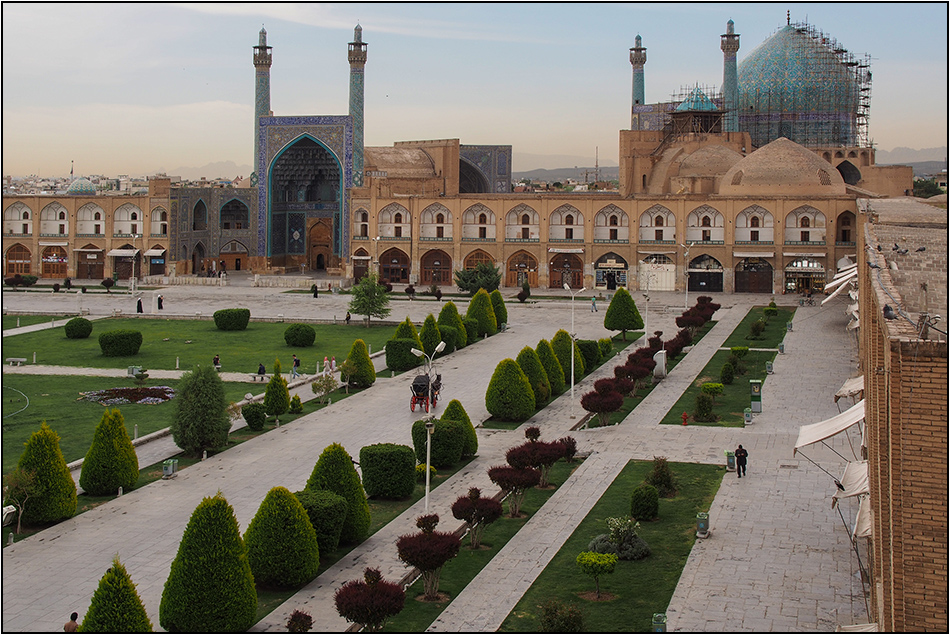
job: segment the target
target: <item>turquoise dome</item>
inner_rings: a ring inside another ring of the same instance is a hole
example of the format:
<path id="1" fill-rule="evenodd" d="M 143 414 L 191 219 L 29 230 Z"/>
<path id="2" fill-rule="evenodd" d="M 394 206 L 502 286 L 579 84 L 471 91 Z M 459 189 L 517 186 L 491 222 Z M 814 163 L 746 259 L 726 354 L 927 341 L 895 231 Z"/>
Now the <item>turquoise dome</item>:
<path id="1" fill-rule="evenodd" d="M 89 180 L 84 177 L 81 177 L 74 180 L 67 189 L 67 195 L 95 195 L 97 192 L 96 186 Z"/>

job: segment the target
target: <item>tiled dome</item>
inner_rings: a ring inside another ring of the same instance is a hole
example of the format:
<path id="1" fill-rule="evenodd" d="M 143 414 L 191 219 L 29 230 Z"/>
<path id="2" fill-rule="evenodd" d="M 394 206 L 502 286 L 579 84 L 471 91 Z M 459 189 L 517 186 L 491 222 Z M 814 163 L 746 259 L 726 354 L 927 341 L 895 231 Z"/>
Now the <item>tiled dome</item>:
<path id="1" fill-rule="evenodd" d="M 84 177 L 81 177 L 74 180 L 67 189 L 67 195 L 95 195 L 97 192 L 96 186 L 91 181 Z"/>

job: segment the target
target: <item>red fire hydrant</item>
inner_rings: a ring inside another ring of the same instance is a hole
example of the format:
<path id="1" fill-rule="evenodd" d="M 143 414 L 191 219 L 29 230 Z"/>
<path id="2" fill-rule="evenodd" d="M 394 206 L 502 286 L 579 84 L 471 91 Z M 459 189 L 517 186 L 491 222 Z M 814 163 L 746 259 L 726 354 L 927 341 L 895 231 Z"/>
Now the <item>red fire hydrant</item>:
<path id="1" fill-rule="evenodd" d="M 688 418 L 689 416 L 687 412 L 683 412 L 682 417 L 682 425 L 687 427 L 688 423 Z"/>

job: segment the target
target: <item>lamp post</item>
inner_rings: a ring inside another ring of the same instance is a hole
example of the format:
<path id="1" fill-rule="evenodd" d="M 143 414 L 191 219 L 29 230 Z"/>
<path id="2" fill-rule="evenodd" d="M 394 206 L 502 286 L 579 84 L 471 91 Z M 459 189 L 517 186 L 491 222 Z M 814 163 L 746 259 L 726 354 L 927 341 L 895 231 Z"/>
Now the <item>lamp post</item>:
<path id="1" fill-rule="evenodd" d="M 425 485 L 425 513 L 428 514 L 429 503 L 430 481 L 431 445 L 431 440 L 434 427 L 434 416 L 430 415 L 425 420 L 425 426 L 427 433 L 426 460 L 426 465 L 425 472 L 426 476 Z M 445 347 L 445 341 L 440 341 L 432 355 L 427 355 L 424 351 L 414 348 L 411 349 L 411 353 L 418 357 L 423 357 L 426 361 L 426 372 L 427 376 L 430 374 L 432 359 L 436 353 L 441 352 Z"/>
<path id="2" fill-rule="evenodd" d="M 374 246 L 374 259 L 373 263 L 376 267 L 377 279 L 379 278 L 380 274 L 380 265 L 378 255 L 378 247 L 380 239 L 380 236 L 375 237 L 377 238 L 372 239 Z"/>
<path id="3" fill-rule="evenodd" d="M 644 319 L 645 323 L 645 331 L 648 336 L 650 332 L 648 327 L 649 309 L 649 302 L 650 296 L 646 293 L 642 294 L 646 304 L 645 307 Z M 648 291 L 649 289 L 649 283 L 648 285 Z"/>
<path id="4" fill-rule="evenodd" d="M 576 292 L 572 291 L 568 282 L 563 284 L 564 289 L 570 293 L 572 298 L 571 305 L 571 331 L 570 335 L 572 344 L 571 357 L 571 409 L 570 418 L 575 419 L 574 408 L 574 381 L 575 361 L 574 348 L 576 345 L 576 334 L 574 331 L 574 300 L 576 295 L 585 291 L 584 286 Z"/>
<path id="5" fill-rule="evenodd" d="M 129 293 L 131 294 L 135 292 L 136 286 L 136 275 L 135 267 L 137 259 L 138 253 L 136 246 L 136 240 L 141 236 L 138 234 L 132 234 L 133 242 L 132 270 L 131 284 L 129 286 Z"/>
<path id="6" fill-rule="evenodd" d="M 689 310 L 688 301 L 688 292 L 689 270 L 689 252 L 691 247 L 695 245 L 695 242 L 691 242 L 687 244 L 680 244 L 680 246 L 684 248 L 684 268 L 686 285 L 685 283 L 685 299 L 684 310 Z"/>

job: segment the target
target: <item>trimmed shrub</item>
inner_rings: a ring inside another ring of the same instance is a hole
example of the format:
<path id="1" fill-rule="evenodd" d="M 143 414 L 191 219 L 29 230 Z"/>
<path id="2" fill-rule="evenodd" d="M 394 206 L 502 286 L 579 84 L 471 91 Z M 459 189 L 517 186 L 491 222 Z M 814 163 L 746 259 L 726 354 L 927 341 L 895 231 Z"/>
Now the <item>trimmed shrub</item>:
<path id="1" fill-rule="evenodd" d="M 434 428 L 432 433 L 430 465 L 439 468 L 450 468 L 460 461 L 466 444 L 465 426 L 462 422 L 443 418 L 434 420 Z M 416 458 L 420 464 L 426 464 L 426 437 L 427 433 L 424 419 L 413 422 L 411 432 Z"/>
<path id="2" fill-rule="evenodd" d="M 281 376 L 281 367 L 279 359 L 275 359 L 274 369 L 273 374 L 267 385 L 263 402 L 264 408 L 268 415 L 272 415 L 278 418 L 289 410 L 290 402 L 290 398 L 287 380 Z"/>
<path id="3" fill-rule="evenodd" d="M 675 496 L 677 491 L 678 485 L 666 457 L 660 457 L 654 456 L 653 469 L 649 475 L 645 479 L 646 483 L 654 486 L 658 491 L 660 497 L 667 498 L 671 498 Z"/>
<path id="4" fill-rule="evenodd" d="M 634 489 L 631 496 L 631 507 L 630 516 L 637 520 L 652 520 L 658 517 L 659 505 L 659 494 L 657 488 L 652 485 L 644 483 Z"/>
<path id="5" fill-rule="evenodd" d="M 445 327 L 450 327 L 456 329 L 455 337 L 456 335 L 455 348 L 458 349 L 464 348 L 468 342 L 468 335 L 461 315 L 460 315 L 456 306 L 452 301 L 448 301 L 443 306 L 438 316 L 437 323 L 441 330 Z M 443 334 L 443 340 L 447 339 L 447 335 Z"/>
<path id="6" fill-rule="evenodd" d="M 766 323 L 764 319 L 758 319 L 753 322 L 750 326 L 750 333 L 747 339 L 753 339 L 751 340 L 759 339 L 764 331 L 766 326 Z"/>
<path id="7" fill-rule="evenodd" d="M 425 483 L 426 473 L 425 464 L 417 464 L 415 468 L 416 480 L 420 483 Z M 430 479 L 434 477 L 438 473 L 434 466 L 430 465 L 429 467 Z"/>
<path id="8" fill-rule="evenodd" d="M 768 306 L 763 309 L 763 314 L 767 322 L 773 317 L 778 316 L 778 311 L 777 307 L 773 306 Z"/>
<path id="9" fill-rule="evenodd" d="M 583 573 L 593 578 L 595 583 L 596 597 L 600 598 L 599 583 L 600 577 L 614 572 L 618 558 L 616 554 L 604 554 L 588 551 L 579 554 L 576 559 L 576 563 Z"/>
<path id="10" fill-rule="evenodd" d="M 386 342 L 385 349 L 385 356 L 387 368 L 399 372 L 413 369 L 424 363 L 422 358 L 415 355 L 410 350 L 418 347 L 416 341 L 410 338 L 392 338 Z"/>
<path id="11" fill-rule="evenodd" d="M 324 490 L 305 490 L 293 493 L 302 506 L 316 534 L 318 546 L 325 554 L 336 550 L 339 544 L 344 522 L 346 518 L 348 508 L 346 499 L 332 492 Z"/>
<path id="12" fill-rule="evenodd" d="M 478 450 L 478 437 L 470 418 L 467 414 L 462 405 L 458 400 L 454 399 L 449 402 L 442 415 L 442 420 L 457 421 L 462 425 L 464 436 L 464 442 L 462 452 L 462 456 L 474 456 Z"/>
<path id="13" fill-rule="evenodd" d="M 81 317 L 77 317 L 68 321 L 64 327 L 66 337 L 70 339 L 83 339 L 88 337 L 91 333 L 93 329 L 93 323 L 89 320 Z"/>
<path id="14" fill-rule="evenodd" d="M 550 343 L 546 340 L 542 338 L 539 342 L 535 350 L 548 379 L 552 397 L 563 393 L 566 387 L 565 382 L 565 374 L 559 361 L 552 348 Z"/>
<path id="15" fill-rule="evenodd" d="M 534 392 L 535 402 L 535 408 L 538 409 L 542 408 L 550 396 L 550 383 L 536 351 L 526 345 L 518 354 L 516 361 L 527 378 Z"/>
<path id="16" fill-rule="evenodd" d="M 602 357 L 599 342 L 592 340 L 577 340 L 576 344 L 582 355 L 586 372 L 589 373 L 600 364 Z"/>
<path id="17" fill-rule="evenodd" d="M 727 362 L 723 364 L 720 374 L 720 382 L 724 385 L 730 385 L 734 382 L 735 374 L 735 369 L 733 365 L 727 361 Z"/>
<path id="18" fill-rule="evenodd" d="M 418 569 L 422 575 L 425 597 L 428 601 L 437 599 L 440 572 L 445 563 L 457 556 L 461 545 L 461 539 L 451 533 L 434 531 L 440 519 L 435 513 L 417 518 L 417 526 L 421 529 L 420 533 L 401 536 L 396 543 L 398 556 L 403 562 Z"/>
<path id="19" fill-rule="evenodd" d="M 535 395 L 527 377 L 516 362 L 507 357 L 498 364 L 493 374 L 486 392 L 485 402 L 487 410 L 493 417 L 505 421 L 525 421 L 533 415 L 535 410 Z"/>
<path id="20" fill-rule="evenodd" d="M 305 488 L 310 490 L 319 489 L 331 491 L 347 500 L 347 513 L 340 536 L 341 543 L 357 543 L 367 535 L 371 520 L 369 507 L 363 487 L 351 457 L 340 444 L 334 443 L 324 449 L 315 466 Z"/>
<path id="21" fill-rule="evenodd" d="M 578 383 L 585 373 L 585 367 L 584 360 L 577 345 L 572 340 L 569 334 L 565 330 L 561 329 L 555 335 L 551 342 L 552 349 L 560 364 L 565 376 L 565 380 L 569 385 L 570 379 L 566 374 L 571 371 L 572 366 L 571 361 L 571 356 L 573 353 L 574 361 L 573 367 L 574 375 L 574 384 Z"/>
<path id="22" fill-rule="evenodd" d="M 27 525 L 35 525 L 43 523 L 54 523 L 75 515 L 77 506 L 77 496 L 76 487 L 59 446 L 59 436 L 43 421 L 38 431 L 33 432 L 27 442 L 18 462 L 18 468 L 23 471 L 32 473 L 34 492 L 22 513 L 21 522 Z"/>
<path id="23" fill-rule="evenodd" d="M 749 350 L 749 346 L 736 346 L 730 348 L 730 353 L 736 357 L 741 360 L 743 358 L 748 354 Z"/>
<path id="24" fill-rule="evenodd" d="M 565 448 L 559 441 L 549 442 L 538 441 L 535 437 L 529 437 L 529 441 L 521 445 L 509 449 L 506 453 L 506 461 L 514 468 L 533 468 L 539 471 L 540 479 L 537 486 L 543 488 L 549 485 L 548 476 L 553 465 L 565 455 Z"/>
<path id="25" fill-rule="evenodd" d="M 316 577 L 320 562 L 317 536 L 305 510 L 299 501 L 288 489 L 278 486 L 269 491 L 249 524 L 244 537 L 248 561 L 256 583 L 264 587 L 280 589 L 299 587 Z"/>
<path id="26" fill-rule="evenodd" d="M 618 560 L 627 561 L 641 560 L 647 557 L 652 553 L 648 544 L 639 536 L 634 534 L 629 538 L 619 545 L 612 540 L 610 534 L 600 534 L 591 541 L 588 546 L 588 551 L 604 554 L 616 554 Z"/>
<path id="27" fill-rule="evenodd" d="M 142 333 L 134 330 L 114 330 L 100 334 L 98 341 L 102 354 L 107 357 L 118 357 L 131 356 L 138 353 L 143 341 Z"/>
<path id="28" fill-rule="evenodd" d="M 508 315 L 504 300 L 499 290 L 495 288 L 489 295 L 495 316 L 498 328 L 500 329 L 501 325 L 508 323 Z"/>
<path id="29" fill-rule="evenodd" d="M 538 485 L 541 478 L 540 472 L 533 468 L 518 468 L 507 465 L 491 467 L 488 471 L 488 475 L 491 481 L 503 490 L 508 502 L 510 518 L 516 518 L 520 516 L 520 508 L 527 490 Z"/>
<path id="30" fill-rule="evenodd" d="M 119 560 L 118 556 L 115 556 L 110 567 L 100 580 L 98 587 L 94 593 L 81 625 L 80 632 L 87 633 L 151 633 L 153 628 L 146 611 L 128 572 Z"/>
<path id="31" fill-rule="evenodd" d="M 643 328 L 644 324 L 643 320 L 630 293 L 624 288 L 620 286 L 615 293 L 605 314 L 604 321 L 604 327 L 609 330 L 616 331 L 621 331 L 623 339 L 626 342 L 626 332 Z"/>
<path id="32" fill-rule="evenodd" d="M 371 386 L 375 383 L 376 375 L 374 366 L 369 356 L 365 342 L 361 339 L 357 339 L 353 343 L 347 358 L 346 362 L 352 365 L 353 370 L 348 375 L 346 380 L 349 385 L 360 388 L 366 388 Z"/>
<path id="33" fill-rule="evenodd" d="M 710 396 L 713 401 L 713 405 L 715 405 L 715 397 L 724 393 L 724 388 L 722 383 L 712 382 L 706 382 L 701 385 L 701 392 Z"/>
<path id="34" fill-rule="evenodd" d="M 433 355 L 436 348 L 443 338 L 434 316 L 429 313 L 424 322 L 419 337 L 422 343 L 422 350 L 428 355 Z"/>
<path id="35" fill-rule="evenodd" d="M 441 357 L 449 354 L 455 351 L 458 338 L 458 331 L 456 328 L 449 326 L 442 325 L 438 326 L 442 342 L 445 342 L 445 347 L 439 355 Z"/>
<path id="36" fill-rule="evenodd" d="M 413 449 L 408 446 L 388 443 L 382 443 L 361 447 L 359 455 L 359 461 L 362 472 L 363 486 L 368 498 L 404 499 L 412 495 L 416 485 L 415 473 L 416 457 Z"/>
<path id="37" fill-rule="evenodd" d="M 285 626 L 290 633 L 307 633 L 312 629 L 313 623 L 313 617 L 307 612 L 295 609 L 288 618 Z"/>
<path id="38" fill-rule="evenodd" d="M 562 445 L 564 449 L 563 452 L 563 458 L 568 462 L 573 462 L 575 456 L 577 452 L 577 445 L 576 441 L 573 437 L 567 436 L 558 440 Z"/>
<path id="39" fill-rule="evenodd" d="M 174 441 L 182 450 L 197 457 L 205 450 L 221 447 L 226 444 L 231 422 L 227 412 L 228 404 L 226 400 L 223 384 L 217 372 L 210 366 L 196 366 L 193 370 L 184 374 L 178 388 L 175 414 L 170 427 Z"/>
<path id="40" fill-rule="evenodd" d="M 167 632 L 244 632 L 254 624 L 257 607 L 257 593 L 247 554 L 247 549 L 241 537 L 233 509 L 219 491 L 214 497 L 206 497 L 195 509 L 184 532 L 168 578 L 165 583 L 159 609 L 159 623 Z"/>
<path id="41" fill-rule="evenodd" d="M 308 347 L 313 345 L 316 336 L 314 328 L 307 324 L 292 324 L 284 330 L 284 338 L 288 347 Z"/>
<path id="42" fill-rule="evenodd" d="M 120 486 L 127 491 L 134 487 L 139 477 L 139 468 L 137 455 L 127 432 L 123 417 L 118 409 L 106 409 L 101 420 L 95 429 L 93 441 L 82 465 L 79 484 L 87 494 L 94 496 L 102 496 L 116 493 Z"/>
<path id="43" fill-rule="evenodd" d="M 489 294 L 485 289 L 479 289 L 472 299 L 468 307 L 466 314 L 466 318 L 473 319 L 477 321 L 477 336 L 491 336 L 497 333 L 498 325 L 497 321 Z"/>
<path id="44" fill-rule="evenodd" d="M 214 312 L 213 317 L 216 328 L 225 331 L 242 331 L 246 329 L 248 325 L 250 317 L 250 310 L 242 308 L 234 308 L 230 309 L 222 309 Z"/>
<path id="45" fill-rule="evenodd" d="M 107 291 L 107 293 L 111 293 L 111 287 L 115 286 L 115 281 L 111 278 L 105 278 L 100 283 Z M 29 286 L 24 284 L 23 286 Z"/>
<path id="46" fill-rule="evenodd" d="M 414 347 L 420 350 L 424 350 L 424 348 L 418 332 L 408 316 L 405 320 L 398 324 L 393 336 L 393 339 L 411 339 L 414 343 Z"/>
<path id="47" fill-rule="evenodd" d="M 303 409 L 302 401 L 299 396 L 295 394 L 291 399 L 289 404 L 288 411 L 291 414 L 298 414 L 302 413 Z"/>
<path id="48" fill-rule="evenodd" d="M 583 615 L 579 608 L 573 603 L 565 604 L 561 601 L 552 599 L 541 605 L 541 611 L 539 616 L 540 632 L 545 633 L 580 633 L 585 632 L 583 624 Z"/>
<path id="49" fill-rule="evenodd" d="M 611 338 L 602 338 L 597 340 L 598 345 L 600 349 L 601 359 L 606 360 L 610 356 L 613 351 L 613 344 Z"/>
<path id="50" fill-rule="evenodd" d="M 716 421 L 717 417 L 713 412 L 713 401 L 710 395 L 703 393 L 696 394 L 696 405 L 694 413 L 694 419 L 698 422 L 711 422 Z"/>
<path id="51" fill-rule="evenodd" d="M 263 430 L 266 419 L 266 410 L 264 404 L 255 402 L 246 404 L 242 406 L 241 413 L 249 428 L 254 431 L 258 431 Z"/>
<path id="52" fill-rule="evenodd" d="M 465 329 L 467 341 L 468 344 L 474 343 L 479 339 L 478 330 L 478 321 L 473 318 L 465 317 L 463 320 L 463 325 Z"/>
<path id="53" fill-rule="evenodd" d="M 472 551 L 480 548 L 481 536 L 486 527 L 500 518 L 503 513 L 502 504 L 492 498 L 482 497 L 480 489 L 472 487 L 469 491 L 468 495 L 459 497 L 452 505 L 451 510 L 454 517 L 465 522 L 469 530 L 470 542 Z"/>
<path id="54" fill-rule="evenodd" d="M 383 627 L 387 619 L 398 614 L 404 606 L 405 593 L 401 585 L 383 580 L 379 569 L 366 568 L 364 572 L 364 580 L 355 580 L 347 582 L 335 592 L 334 599 L 336 608 L 341 617 L 348 621 L 363 626 L 367 632 L 379 632 Z"/>
<path id="55" fill-rule="evenodd" d="M 586 411 L 597 414 L 600 422 L 600 426 L 605 426 L 609 425 L 610 419 L 610 414 L 619 410 L 623 406 L 624 396 L 615 390 L 611 390 L 603 393 L 595 391 L 590 392 L 582 396 L 581 405 Z"/>

